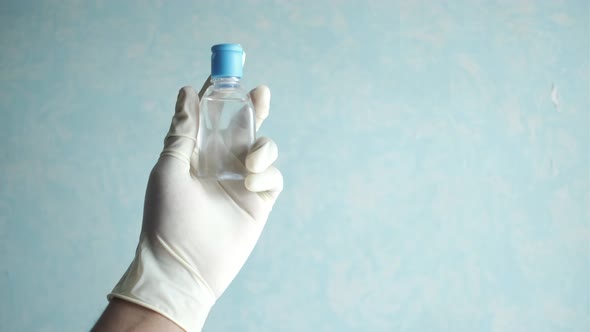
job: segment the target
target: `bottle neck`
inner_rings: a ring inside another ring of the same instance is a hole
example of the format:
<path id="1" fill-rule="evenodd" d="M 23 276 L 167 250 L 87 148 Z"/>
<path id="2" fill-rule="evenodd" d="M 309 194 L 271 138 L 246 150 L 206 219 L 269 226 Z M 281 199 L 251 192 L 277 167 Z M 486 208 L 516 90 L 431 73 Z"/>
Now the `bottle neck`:
<path id="1" fill-rule="evenodd" d="M 235 88 L 240 86 L 240 78 L 238 77 L 217 77 L 215 78 L 211 78 L 211 82 L 214 86 L 224 88 Z"/>

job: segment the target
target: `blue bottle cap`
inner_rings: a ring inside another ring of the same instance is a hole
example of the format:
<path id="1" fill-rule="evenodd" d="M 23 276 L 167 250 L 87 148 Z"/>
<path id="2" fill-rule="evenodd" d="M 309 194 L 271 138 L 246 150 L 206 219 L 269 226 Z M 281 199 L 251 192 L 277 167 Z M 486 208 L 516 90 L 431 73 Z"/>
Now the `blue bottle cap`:
<path id="1" fill-rule="evenodd" d="M 216 44 L 211 49 L 212 53 L 211 60 L 211 78 L 232 77 L 241 78 L 243 73 L 243 63 L 244 53 L 240 44 Z"/>

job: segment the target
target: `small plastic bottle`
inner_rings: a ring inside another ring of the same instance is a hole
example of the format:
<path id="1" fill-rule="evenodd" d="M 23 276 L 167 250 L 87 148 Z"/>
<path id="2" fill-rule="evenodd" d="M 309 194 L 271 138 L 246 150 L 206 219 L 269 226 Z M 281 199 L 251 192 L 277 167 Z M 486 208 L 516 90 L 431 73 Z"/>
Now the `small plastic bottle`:
<path id="1" fill-rule="evenodd" d="M 199 127 L 197 141 L 198 160 L 197 177 L 221 180 L 241 180 L 246 176 L 245 159 L 248 152 L 255 140 L 255 118 L 254 109 L 249 94 L 242 87 L 240 81 L 242 77 L 244 54 L 242 47 L 238 44 L 220 44 L 212 46 L 211 69 L 211 86 L 206 90 L 201 99 L 200 104 Z"/>

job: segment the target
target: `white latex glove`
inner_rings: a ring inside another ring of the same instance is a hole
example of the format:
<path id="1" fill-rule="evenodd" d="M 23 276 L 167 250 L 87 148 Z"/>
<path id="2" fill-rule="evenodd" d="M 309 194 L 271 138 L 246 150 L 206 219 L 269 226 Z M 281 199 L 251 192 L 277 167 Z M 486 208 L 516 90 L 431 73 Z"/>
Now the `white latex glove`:
<path id="1" fill-rule="evenodd" d="M 196 178 L 193 171 L 198 160 L 195 149 L 199 102 L 197 94 L 192 87 L 184 87 L 179 92 L 175 112 L 169 132 L 165 139 L 163 152 L 151 173 L 146 193 L 142 229 L 134 261 L 107 298 L 117 297 L 151 309 L 163 315 L 187 331 L 200 331 L 212 306 L 238 273 L 253 249 L 264 227 L 270 211 L 283 186 L 283 180 L 279 171 L 272 165 L 278 156 L 277 146 L 272 140 L 265 138 L 258 139 L 246 159 L 247 169 L 251 172 L 244 181 L 227 181 L 205 180 Z M 265 85 L 250 91 L 256 114 L 257 129 L 269 113 L 270 91 Z"/>

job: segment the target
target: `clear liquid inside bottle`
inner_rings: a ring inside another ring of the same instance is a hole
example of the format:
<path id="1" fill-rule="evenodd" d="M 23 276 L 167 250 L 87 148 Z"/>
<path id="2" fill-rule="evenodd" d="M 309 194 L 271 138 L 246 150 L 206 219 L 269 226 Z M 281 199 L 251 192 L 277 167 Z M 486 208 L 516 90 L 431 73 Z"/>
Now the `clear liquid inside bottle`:
<path id="1" fill-rule="evenodd" d="M 212 85 L 206 90 L 200 103 L 199 129 L 197 140 L 198 159 L 197 176 L 201 178 L 209 178 L 221 180 L 241 180 L 248 174 L 245 165 L 245 158 L 255 139 L 255 124 L 254 109 L 248 93 L 241 87 L 239 78 L 212 78 Z"/>

